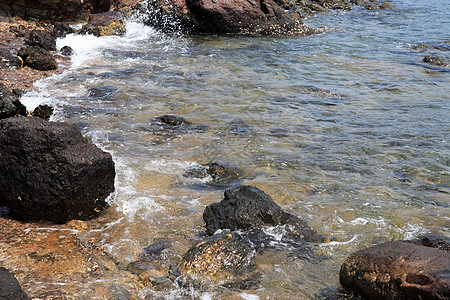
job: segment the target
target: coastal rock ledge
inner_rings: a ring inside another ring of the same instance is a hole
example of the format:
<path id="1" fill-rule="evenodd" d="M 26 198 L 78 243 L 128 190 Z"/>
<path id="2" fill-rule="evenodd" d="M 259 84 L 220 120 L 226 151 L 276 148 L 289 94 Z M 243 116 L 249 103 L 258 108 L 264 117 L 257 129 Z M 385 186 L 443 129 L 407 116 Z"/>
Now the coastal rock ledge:
<path id="1" fill-rule="evenodd" d="M 7 206 L 10 210 L 11 216 L 22 221 L 47 221 L 57 223 L 64 223 L 74 219 L 85 220 L 96 216 L 108 206 L 106 199 L 114 190 L 115 169 L 111 155 L 101 150 L 87 140 L 75 126 L 56 122 L 49 122 L 43 119 L 31 117 L 27 118 L 19 116 L 0 120 L 0 191 L 0 206 Z"/>
<path id="2" fill-rule="evenodd" d="M 441 236 L 426 236 L 412 242 L 408 241 L 393 241 L 374 246 L 354 253 L 347 258 L 340 270 L 340 282 L 343 287 L 363 296 L 368 299 L 400 300 L 427 299 L 441 300 L 450 299 L 450 266 L 449 239 Z"/>

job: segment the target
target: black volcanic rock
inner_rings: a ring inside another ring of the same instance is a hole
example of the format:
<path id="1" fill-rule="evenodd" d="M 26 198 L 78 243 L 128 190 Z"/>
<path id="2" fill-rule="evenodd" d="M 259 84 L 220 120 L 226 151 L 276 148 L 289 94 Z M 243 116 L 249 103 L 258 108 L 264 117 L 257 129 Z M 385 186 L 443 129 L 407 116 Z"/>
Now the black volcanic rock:
<path id="1" fill-rule="evenodd" d="M 24 42 L 29 46 L 37 46 L 42 48 L 48 51 L 55 51 L 56 49 L 56 40 L 55 36 L 48 32 L 43 30 L 32 30 L 30 33 L 29 38 Z"/>
<path id="2" fill-rule="evenodd" d="M 57 69 L 58 65 L 54 57 L 46 50 L 40 47 L 36 46 L 32 46 L 27 48 L 23 48 L 19 50 L 18 55 L 23 61 L 25 66 L 38 70 L 44 71 Z"/>
<path id="3" fill-rule="evenodd" d="M 8 207 L 12 216 L 23 221 L 48 221 L 56 223 L 64 223 L 74 219 L 87 219 L 95 217 L 108 206 L 106 199 L 114 190 L 114 180 L 115 174 L 114 163 L 110 154 L 103 151 L 88 141 L 75 126 L 63 123 L 49 122 L 41 118 L 29 117 L 14 117 L 0 121 L 0 191 L 0 206 Z"/>
<path id="4" fill-rule="evenodd" d="M 53 107 L 43 104 L 45 105 L 40 105 L 34 109 L 34 110 L 32 113 L 33 116 L 41 118 L 46 119 L 48 120 L 53 113 L 54 110 Z"/>
<path id="5" fill-rule="evenodd" d="M 10 91 L 4 84 L 0 82 L 0 119 L 5 119 L 17 115 L 21 115 L 26 116 L 27 114 L 26 107 L 21 103 L 19 99 L 20 97 L 16 94 Z"/>
<path id="6" fill-rule="evenodd" d="M 222 201 L 214 203 L 206 207 L 203 214 L 203 218 L 206 224 L 205 226 L 208 233 L 213 234 L 217 229 L 242 230 L 260 230 L 263 226 L 290 225 L 296 229 L 294 230 L 307 238 L 321 238 L 312 229 L 308 227 L 305 221 L 291 214 L 287 213 L 269 196 L 261 190 L 253 186 L 244 185 L 226 190 Z"/>

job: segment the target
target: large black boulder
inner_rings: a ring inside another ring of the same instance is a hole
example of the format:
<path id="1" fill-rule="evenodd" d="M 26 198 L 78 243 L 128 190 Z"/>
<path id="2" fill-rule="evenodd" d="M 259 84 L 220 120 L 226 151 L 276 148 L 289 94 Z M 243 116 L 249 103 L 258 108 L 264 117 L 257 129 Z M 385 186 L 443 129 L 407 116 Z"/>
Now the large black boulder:
<path id="1" fill-rule="evenodd" d="M 30 299 L 20 286 L 17 280 L 6 268 L 0 267 L 0 299 L 5 300 L 28 300 Z"/>
<path id="2" fill-rule="evenodd" d="M 448 249 L 448 239 L 436 239 L 436 237 L 422 237 L 412 242 L 404 241 L 388 242 L 355 252 L 346 259 L 340 270 L 340 283 L 346 289 L 361 295 L 369 299 L 424 300 L 428 299 L 439 300 L 450 299 L 450 253 L 444 249 Z"/>
<path id="3" fill-rule="evenodd" d="M 26 107 L 21 103 L 19 99 L 20 97 L 9 90 L 4 84 L 0 82 L 0 119 L 5 119 L 17 115 L 21 115 L 26 116 L 27 114 Z"/>
<path id="4" fill-rule="evenodd" d="M 27 48 L 23 48 L 19 50 L 18 55 L 23 61 L 24 66 L 27 66 L 34 69 L 44 71 L 57 69 L 58 65 L 55 59 L 50 52 L 38 46 L 32 46 Z"/>
<path id="5" fill-rule="evenodd" d="M 285 212 L 279 205 L 275 203 L 273 199 L 257 187 L 245 185 L 226 190 L 224 194 L 224 198 L 221 202 L 217 202 L 207 206 L 203 214 L 203 218 L 206 224 L 207 233 L 212 234 L 218 229 L 222 229 L 239 230 L 237 229 L 247 230 L 258 229 L 264 226 L 272 226 L 289 224 L 299 229 L 306 229 L 307 225 L 305 221 L 291 214 Z"/>
<path id="6" fill-rule="evenodd" d="M 0 205 L 9 207 L 12 216 L 23 221 L 48 221 L 58 223 L 64 223 L 74 219 L 88 219 L 96 216 L 109 205 L 105 199 L 114 191 L 114 180 L 115 174 L 114 163 L 110 154 L 103 151 L 88 141 L 75 126 L 63 123 L 49 122 L 40 118 L 13 117 L 0 121 Z"/>

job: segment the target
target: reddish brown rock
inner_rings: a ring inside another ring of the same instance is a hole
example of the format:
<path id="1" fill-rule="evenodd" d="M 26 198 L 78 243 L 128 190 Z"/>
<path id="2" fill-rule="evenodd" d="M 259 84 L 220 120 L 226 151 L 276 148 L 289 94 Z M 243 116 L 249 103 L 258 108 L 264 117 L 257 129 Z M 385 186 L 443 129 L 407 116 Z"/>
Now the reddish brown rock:
<path id="1" fill-rule="evenodd" d="M 115 11 L 111 11 L 113 12 L 108 12 L 95 14 L 91 15 L 88 23 L 82 27 L 83 32 L 95 35 L 96 36 L 121 35 L 126 31 L 124 19 L 122 13 Z"/>
<path id="2" fill-rule="evenodd" d="M 280 6 L 272 0 L 229 0 L 225 1 L 221 0 L 186 0 L 187 6 L 201 24 L 203 31 L 223 33 L 242 33 L 259 34 L 284 35 L 313 34 L 315 30 L 304 25 L 299 15 L 295 13 L 288 13 Z"/>
<path id="3" fill-rule="evenodd" d="M 382 2 L 384 3 L 380 4 L 379 8 L 382 9 L 395 10 L 395 6 L 387 2 Z"/>
<path id="4" fill-rule="evenodd" d="M 357 252 L 349 256 L 341 267 L 340 274 L 341 285 L 346 289 L 362 295 L 368 299 L 398 300 L 429 299 L 439 300 L 450 299 L 450 252 L 434 248 L 403 241 L 394 241 L 368 248 Z"/>

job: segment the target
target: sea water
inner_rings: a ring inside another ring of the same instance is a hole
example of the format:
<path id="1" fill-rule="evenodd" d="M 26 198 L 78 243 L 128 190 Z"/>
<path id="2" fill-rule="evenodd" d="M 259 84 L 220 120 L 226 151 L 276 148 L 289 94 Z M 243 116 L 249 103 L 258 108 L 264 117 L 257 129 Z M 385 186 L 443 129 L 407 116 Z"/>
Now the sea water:
<path id="1" fill-rule="evenodd" d="M 206 291 L 176 286 L 168 291 L 158 290 L 150 286 L 137 288 L 133 292 L 144 298 L 220 299 L 233 296 L 237 299 L 334 299 L 349 297 L 339 289 L 338 272 L 343 260 L 352 252 L 386 241 L 413 238 L 423 233 L 432 232 L 449 235 L 450 213 L 449 139 L 450 135 L 450 74 L 447 68 L 435 67 L 422 62 L 424 55 L 435 54 L 449 58 L 450 38 L 450 2 L 443 0 L 421 1 L 395 0 L 396 10 L 371 11 L 356 7 L 351 11 L 332 11 L 304 20 L 310 26 L 332 28 L 322 34 L 303 37 L 265 37 L 234 35 L 203 35 L 167 34 L 133 19 L 127 21 L 127 31 L 124 36 L 102 37 L 71 35 L 58 41 L 58 47 L 71 46 L 75 51 L 70 69 L 61 74 L 39 82 L 40 92 L 27 94 L 22 99 L 30 109 L 41 103 L 49 103 L 57 108 L 53 120 L 75 124 L 98 146 L 112 154 L 117 169 L 116 193 L 108 210 L 97 222 L 96 228 L 79 237 L 107 251 L 121 265 L 140 259 L 142 249 L 160 238 L 168 238 L 172 245 L 153 264 L 164 270 L 177 263 L 192 244 L 200 240 L 203 229 L 202 214 L 205 206 L 221 200 L 226 186 L 209 185 L 211 178 L 190 178 L 185 175 L 188 170 L 214 161 L 241 170 L 241 183 L 260 187 L 285 210 L 306 220 L 311 227 L 329 238 L 329 242 L 313 245 L 316 258 L 303 259 L 281 245 L 256 256 L 261 272 L 260 284 L 247 290 L 229 291 L 213 287 Z M 167 114 L 179 116 L 201 127 L 165 131 L 154 124 L 155 118 Z M 420 53 L 409 48 L 421 44 L 441 45 L 444 49 Z M 89 296 L 82 293 L 92 281 L 74 284 L 80 298 Z M 266 232 L 277 241 L 283 233 L 279 228 L 267 228 Z"/>

